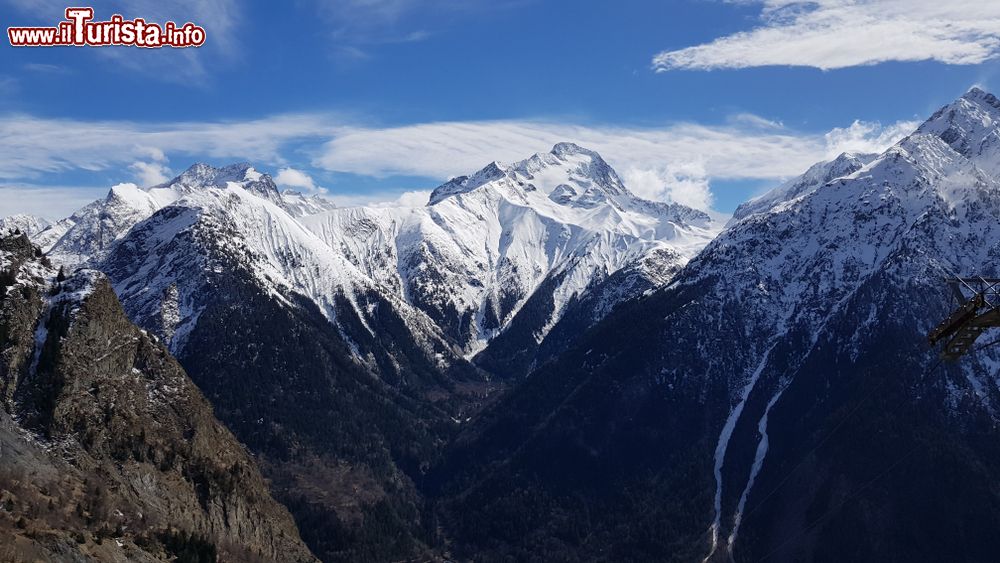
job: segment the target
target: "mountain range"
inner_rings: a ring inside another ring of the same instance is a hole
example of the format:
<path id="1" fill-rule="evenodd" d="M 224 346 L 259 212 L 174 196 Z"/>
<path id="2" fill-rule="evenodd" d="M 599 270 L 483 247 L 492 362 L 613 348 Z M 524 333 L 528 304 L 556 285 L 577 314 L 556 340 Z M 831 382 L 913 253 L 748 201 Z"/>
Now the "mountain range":
<path id="1" fill-rule="evenodd" d="M 239 491 L 252 491 L 275 515 L 287 508 L 295 522 L 239 540 L 271 558 L 277 537 L 325 561 L 419 559 L 616 561 L 989 560 L 997 548 L 992 532 L 1000 523 L 998 412 L 1000 352 L 985 345 L 958 363 L 940 361 L 925 335 L 952 310 L 944 278 L 959 274 L 995 277 L 1000 243 L 1000 100 L 974 88 L 881 154 L 845 153 L 740 206 L 728 221 L 714 213 L 638 198 L 598 153 L 566 142 L 514 164 L 493 163 L 440 185 L 424 207 L 337 207 L 321 197 L 279 191 L 272 178 L 246 163 L 217 168 L 200 163 L 159 187 L 115 186 L 106 197 L 51 225 L 24 216 L 5 219 L 5 244 L 20 248 L 16 263 L 36 273 L 29 298 L 7 290 L 4 306 L 19 311 L 3 334 L 24 359 L 45 348 L 37 334 L 55 286 L 86 303 L 92 293 L 139 328 L 120 329 L 166 357 L 193 395 L 203 394 L 214 414 L 200 415 L 225 444 L 243 443 Z M 51 402 L 43 384 L 8 394 L 7 423 L 42 444 L 53 443 Z M 201 515 L 178 527 L 221 550 L 219 528 Z M 99 430 L 59 429 L 89 455 L 98 455 L 86 438 L 113 423 L 86 419 Z M 144 428 L 161 406 L 118 394 Z M 49 450 L 32 455 L 58 465 L 69 457 Z M 43 365 L 22 360 L 16 369 L 34 375 Z M 70 371 L 85 382 L 98 365 Z M 153 489 L 133 503 L 175 493 Z M 59 266 L 72 273 L 68 281 L 54 281 Z"/>
<path id="2" fill-rule="evenodd" d="M 994 277 L 1000 242 L 1000 184 L 994 174 L 1000 105 L 994 96 L 974 89 L 933 116 L 909 136 L 877 157 L 846 155 L 818 167 L 740 209 L 728 227 L 661 290 L 619 307 L 556 361 L 539 370 L 480 417 L 480 423 L 457 438 L 440 487 L 458 537 L 466 537 L 467 555 L 561 558 L 692 561 L 823 560 L 988 560 L 997 546 L 990 531 L 998 524 L 998 496 L 992 484 L 999 469 L 997 422 L 998 352 L 986 347 L 960 363 L 941 363 L 924 336 L 951 311 L 944 279 L 958 273 Z"/>

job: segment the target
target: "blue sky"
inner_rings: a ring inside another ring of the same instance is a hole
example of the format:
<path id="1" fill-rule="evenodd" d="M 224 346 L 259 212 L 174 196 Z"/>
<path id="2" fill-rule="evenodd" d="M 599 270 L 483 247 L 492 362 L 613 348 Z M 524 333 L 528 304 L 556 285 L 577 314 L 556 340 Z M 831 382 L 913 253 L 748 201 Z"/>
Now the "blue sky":
<path id="1" fill-rule="evenodd" d="M 448 176 L 471 172 L 492 160 L 511 161 L 548 149 L 559 139 L 597 148 L 641 195 L 730 211 L 741 201 L 843 150 L 880 150 L 974 84 L 990 90 L 1000 63 L 1000 8 L 982 2 L 910 0 L 820 0 L 808 3 L 785 0 L 693 0 L 590 2 L 551 0 L 412 0 L 174 1 L 136 0 L 93 2 L 97 20 L 116 14 L 156 21 L 191 21 L 206 28 L 207 42 L 202 48 L 172 51 L 129 48 L 12 48 L 4 41 L 0 67 L 0 214 L 27 211 L 58 218 L 119 182 L 155 183 L 199 160 L 217 164 L 246 159 L 278 177 L 286 187 L 323 192 L 345 205 L 399 199 L 412 204 Z M 0 16 L 5 25 L 55 25 L 67 5 L 47 0 L 0 0 Z"/>

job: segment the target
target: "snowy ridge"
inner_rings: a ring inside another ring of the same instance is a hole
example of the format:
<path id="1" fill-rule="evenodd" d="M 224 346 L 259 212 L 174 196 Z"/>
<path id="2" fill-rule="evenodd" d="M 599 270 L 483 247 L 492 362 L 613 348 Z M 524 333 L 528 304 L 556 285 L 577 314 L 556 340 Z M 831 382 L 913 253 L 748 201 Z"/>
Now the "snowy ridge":
<path id="1" fill-rule="evenodd" d="M 269 201 L 293 214 L 315 213 L 333 205 L 317 196 L 307 197 L 293 192 L 281 194 L 269 175 L 258 172 L 250 165 L 245 163 L 216 168 L 200 163 L 194 165 L 171 181 L 146 189 L 127 183 L 114 186 L 103 200 L 95 201 L 70 216 L 33 235 L 32 240 L 43 248 L 56 263 L 74 267 L 86 263 L 97 264 L 105 257 L 109 247 L 138 223 L 154 213 L 186 196 L 216 188 L 237 187 Z"/>
<path id="2" fill-rule="evenodd" d="M 351 337 L 338 320 L 337 302 L 342 299 L 349 303 L 369 333 L 374 333 L 365 320 L 370 316 L 368 294 L 390 294 L 371 280 L 343 256 L 302 226 L 278 201 L 228 180 L 224 186 L 206 185 L 190 190 L 182 197 L 136 225 L 112 247 L 102 267 L 112 274 L 117 292 L 130 314 L 140 325 L 157 329 L 173 351 L 180 351 L 208 301 L 219 293 L 212 288 L 227 276 L 248 276 L 261 291 L 287 306 L 294 307 L 298 296 L 313 302 L 341 332 L 350 344 Z M 409 319 L 415 338 L 423 342 L 428 354 L 440 348 L 441 339 L 432 323 L 400 300 L 390 301 L 402 317 Z"/>
<path id="3" fill-rule="evenodd" d="M 970 91 L 954 102 L 938 111 L 927 121 L 918 128 L 917 133 L 936 136 L 945 142 L 956 152 L 973 162 L 982 170 L 990 175 L 997 176 L 1000 171 L 1000 137 L 997 132 L 1000 121 L 1000 101 L 994 95 L 973 87 Z"/>
<path id="4" fill-rule="evenodd" d="M 839 178 L 848 176 L 873 161 L 878 155 L 872 154 L 850 153 L 844 153 L 831 161 L 818 163 L 809 168 L 804 174 L 791 180 L 764 194 L 742 204 L 737 208 L 733 215 L 732 221 L 737 221 L 751 214 L 767 211 L 777 204 L 805 195 L 818 188 Z"/>
<path id="5" fill-rule="evenodd" d="M 69 266 L 78 266 L 89 260 L 100 260 L 110 245 L 137 223 L 179 196 L 174 190 L 162 189 L 146 191 L 133 184 L 120 184 L 111 188 L 105 199 L 89 204 L 69 217 L 36 234 L 32 239 L 43 248 L 53 261 Z"/>

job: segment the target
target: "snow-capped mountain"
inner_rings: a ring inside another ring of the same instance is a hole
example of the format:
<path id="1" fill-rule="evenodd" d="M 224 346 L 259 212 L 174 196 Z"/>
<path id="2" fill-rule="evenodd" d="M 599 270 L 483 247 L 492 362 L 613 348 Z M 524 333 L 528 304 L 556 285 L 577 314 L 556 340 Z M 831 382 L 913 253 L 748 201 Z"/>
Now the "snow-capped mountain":
<path id="1" fill-rule="evenodd" d="M 0 235 L 5 235 L 10 232 L 14 231 L 18 231 L 29 236 L 29 237 L 41 231 L 50 226 L 50 222 L 43 218 L 26 214 L 16 214 L 0 218 Z"/>
<path id="2" fill-rule="evenodd" d="M 374 310 L 380 303 L 402 317 L 430 363 L 440 364 L 443 372 L 455 356 L 432 323 L 420 312 L 381 288 L 354 264 L 306 229 L 285 208 L 283 199 L 268 176 L 258 173 L 248 165 L 236 165 L 218 169 L 198 164 L 167 184 L 142 192 L 148 199 L 132 199 L 146 204 L 164 192 L 172 200 L 129 228 L 97 256 L 96 264 L 110 276 L 132 320 L 166 338 L 172 351 L 182 353 L 186 339 L 206 307 L 223 297 L 214 286 L 216 278 L 241 277 L 277 302 L 296 307 L 303 298 L 318 309 L 358 355 L 357 360 L 374 368 L 376 351 L 366 350 L 359 342 L 374 335 L 372 324 L 381 312 Z M 143 204 L 127 206 L 131 211 L 143 208 Z M 105 204 L 118 195 L 115 188 Z M 72 229 L 60 242 L 72 235 Z"/>
<path id="3" fill-rule="evenodd" d="M 1000 101 L 992 94 L 977 88 L 973 88 L 959 100 L 939 110 L 927 121 L 919 127 L 917 133 L 936 136 L 946 143 L 956 152 L 975 164 L 982 171 L 994 177 L 1000 176 L 1000 138 L 997 131 L 1000 126 Z"/>
<path id="4" fill-rule="evenodd" d="M 635 198 L 598 154 L 568 143 L 509 166 L 498 163 L 444 183 L 421 208 L 338 208 L 278 188 L 248 164 L 219 168 L 197 165 L 169 183 L 146 190 L 117 185 L 106 198 L 34 236 L 50 239 L 53 260 L 97 265 L 108 274 L 131 319 L 170 346 L 224 421 L 259 459 L 277 497 L 314 526 L 306 542 L 322 558 L 347 558 L 372 548 L 357 531 L 365 520 L 388 524 L 404 546 L 385 558 L 428 558 L 427 529 L 445 530 L 450 557 L 495 559 L 778 560 L 990 560 L 1000 547 L 994 530 L 1000 525 L 1000 348 L 978 348 L 959 364 L 940 363 L 925 334 L 952 310 L 942 278 L 955 274 L 1000 277 L 1000 100 L 974 88 L 881 155 L 844 154 L 740 207 L 724 230 L 705 212 Z M 498 376 L 530 373 L 482 413 L 477 403 L 490 389 L 488 378 L 465 358 Z M 441 513 L 424 511 L 420 494 L 433 495 Z"/>
<path id="5" fill-rule="evenodd" d="M 448 364 L 455 352 L 470 358 L 499 336 L 497 349 L 483 355 L 483 364 L 500 372 L 524 372 L 540 349 L 549 349 L 549 356 L 562 348 L 544 340 L 568 313 L 574 323 L 558 332 L 572 332 L 593 324 L 616 304 L 662 284 L 715 235 L 722 225 L 709 214 L 680 205 L 651 202 L 633 196 L 599 154 L 565 142 L 550 151 L 511 165 L 493 163 L 469 177 L 458 177 L 435 189 L 427 206 L 416 208 L 337 208 L 325 198 L 278 190 L 273 180 L 246 163 L 217 168 L 198 163 L 170 181 L 144 190 L 130 183 L 112 187 L 107 196 L 33 236 L 54 262 L 74 266 L 86 263 L 109 269 L 134 320 L 169 337 L 175 353 L 198 318 L 201 283 L 175 283 L 176 272 L 148 264 L 182 260 L 196 277 L 205 278 L 199 264 L 174 239 L 200 229 L 212 231 L 221 254 L 243 251 L 249 274 L 275 295 L 302 295 L 311 301 L 336 325 L 336 302 L 348 303 L 362 326 L 369 324 L 361 294 L 378 296 L 397 310 L 428 355 Z M 130 238 L 105 266 L 106 257 L 126 236 Z"/>
<path id="6" fill-rule="evenodd" d="M 95 201 L 70 216 L 32 235 L 32 240 L 41 246 L 55 262 L 75 267 L 86 262 L 97 264 L 105 255 L 111 244 L 126 234 L 134 225 L 181 198 L 211 188 L 223 189 L 229 187 L 240 188 L 272 203 L 296 216 L 317 212 L 334 207 L 332 203 L 317 196 L 309 197 L 293 192 L 280 193 L 270 175 L 258 172 L 249 164 L 233 164 L 219 169 L 200 163 L 194 165 L 177 177 L 166 183 L 145 189 L 129 183 L 114 186 L 103 200 Z"/>
<path id="7" fill-rule="evenodd" d="M 677 204 L 670 205 L 643 200 L 630 193 L 615 172 L 596 152 L 563 142 L 550 151 L 507 166 L 496 161 L 473 175 L 457 177 L 434 190 L 427 206 L 420 208 L 346 208 L 309 216 L 301 222 L 373 279 L 430 316 L 469 356 L 484 349 L 493 338 L 516 325 L 536 347 L 564 315 L 568 307 L 621 269 L 648 264 L 656 256 L 656 266 L 648 271 L 649 277 L 662 284 L 664 274 L 685 263 L 716 234 L 721 226 L 708 214 Z M 613 304 L 637 295 L 621 287 L 619 292 L 605 291 L 606 300 L 596 304 L 589 322 L 595 322 Z M 530 308 L 530 319 L 518 318 L 536 294 L 547 302 Z"/>
<path id="8" fill-rule="evenodd" d="M 95 263 L 101 259 L 111 244 L 126 233 L 138 222 L 152 215 L 155 211 L 177 199 L 180 195 L 171 189 L 144 190 L 133 184 L 120 184 L 111 188 L 105 198 L 87 205 L 69 217 L 61 220 L 33 236 L 32 240 L 41 246 L 55 262 L 69 266 L 79 266 L 89 261 Z"/>
<path id="9" fill-rule="evenodd" d="M 355 532 L 369 512 L 390 510 L 405 538 L 419 530 L 413 483 L 403 470 L 418 472 L 436 453 L 435 447 L 455 426 L 453 421 L 483 387 L 483 376 L 463 359 L 432 320 L 374 280 L 299 222 L 285 207 L 285 201 L 267 178 L 246 165 L 216 169 L 201 165 L 152 190 L 168 190 L 177 198 L 137 223 L 106 247 L 96 265 L 108 275 L 131 320 L 164 341 L 212 403 L 218 416 L 261 461 L 278 497 L 291 504 L 296 517 L 321 517 L 309 546 L 325 559 L 332 557 L 328 550 L 367 541 Z M 344 505 L 332 501 L 356 493 L 361 500 Z M 332 467 L 356 480 L 330 479 Z"/>
<path id="10" fill-rule="evenodd" d="M 469 546 L 487 542 L 497 554 L 530 553 L 555 560 L 585 553 L 628 553 L 637 559 L 723 560 L 887 560 L 978 560 L 1000 547 L 986 531 L 998 523 L 1000 497 L 991 489 L 999 474 L 1000 352 L 982 348 L 958 364 L 940 364 L 925 335 L 952 310 L 944 278 L 955 274 L 997 277 L 1000 251 L 1000 143 L 1000 101 L 976 88 L 934 115 L 915 132 L 876 158 L 848 155 L 817 167 L 743 208 L 729 226 L 658 293 L 620 307 L 558 361 L 542 368 L 485 416 L 453 454 L 458 473 L 452 524 Z M 485 527 L 479 524 L 513 512 L 530 515 L 516 528 Z M 637 509 L 651 535 L 615 533 L 626 522 L 633 522 Z M 974 541 L 943 522 L 972 522 Z M 594 531 L 576 536 L 564 532 L 581 528 Z M 869 539 L 843 543 L 845 537 Z"/>

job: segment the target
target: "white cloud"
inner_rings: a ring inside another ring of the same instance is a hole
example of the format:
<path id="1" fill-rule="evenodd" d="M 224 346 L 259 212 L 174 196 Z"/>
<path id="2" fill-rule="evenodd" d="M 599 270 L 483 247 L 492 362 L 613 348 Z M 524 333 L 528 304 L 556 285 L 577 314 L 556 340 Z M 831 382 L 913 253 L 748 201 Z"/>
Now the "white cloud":
<path id="1" fill-rule="evenodd" d="M 316 185 L 314 180 L 311 176 L 304 172 L 290 167 L 280 169 L 274 180 L 276 184 L 282 187 L 295 189 L 301 191 L 312 194 L 315 193 L 326 193 L 325 189 Z"/>
<path id="2" fill-rule="evenodd" d="M 156 147 L 146 147 L 138 146 L 135 151 L 140 155 L 145 156 L 153 162 L 140 161 L 133 162 L 129 167 L 133 172 L 139 186 L 148 187 L 164 183 L 171 179 L 172 173 L 166 164 L 167 158 L 164 152 L 160 149 Z"/>
<path id="3" fill-rule="evenodd" d="M 916 123 L 902 122 L 887 126 L 862 122 L 824 132 L 806 133 L 745 113 L 716 126 L 677 123 L 658 128 L 632 128 L 521 120 L 428 123 L 388 128 L 373 128 L 342 125 L 330 114 L 278 115 L 251 121 L 157 124 L 116 121 L 53 120 L 20 115 L 0 117 L 0 181 L 44 183 L 44 178 L 73 171 L 111 172 L 114 180 L 133 179 L 146 187 L 169 179 L 168 158 L 185 166 L 192 161 L 215 159 L 217 164 L 246 160 L 262 168 L 279 167 L 276 181 L 281 185 L 311 192 L 322 192 L 312 177 L 287 159 L 307 157 L 314 169 L 382 178 L 394 175 L 413 175 L 441 180 L 474 171 L 494 160 L 513 162 L 550 149 L 557 142 L 572 141 L 600 152 L 638 194 L 653 199 L 676 201 L 704 208 L 712 203 L 711 182 L 715 180 L 776 180 L 799 174 L 815 162 L 832 158 L 844 151 L 878 152 L 915 128 Z M 421 191 L 403 195 L 402 190 L 347 196 L 330 196 L 343 205 L 390 201 L 394 205 L 423 205 L 427 199 Z M 125 177 L 114 178 L 115 172 L 128 172 Z"/>
<path id="4" fill-rule="evenodd" d="M 18 213 L 26 213 L 42 217 L 52 221 L 58 220 L 68 216 L 85 205 L 105 196 L 109 191 L 108 187 L 45 186 L 27 184 L 17 184 L 13 185 L 0 185 L 0 216 L 6 216 Z"/>
<path id="5" fill-rule="evenodd" d="M 428 203 L 431 190 L 402 190 L 384 189 L 375 192 L 361 193 L 332 193 L 324 194 L 323 197 L 333 202 L 338 206 L 344 208 L 362 206 L 386 208 L 403 207 L 422 207 Z"/>
<path id="6" fill-rule="evenodd" d="M 148 187 L 161 184 L 167 181 L 171 178 L 171 173 L 169 168 L 160 162 L 152 162 L 136 161 L 129 166 L 129 169 L 133 171 L 137 184 L 143 187 Z"/>
<path id="7" fill-rule="evenodd" d="M 828 148 L 826 158 L 832 158 L 844 152 L 852 151 L 857 152 L 876 153 L 880 152 L 917 128 L 920 122 L 915 121 L 903 121 L 884 127 L 876 123 L 856 121 L 846 128 L 835 128 L 824 135 L 824 141 Z"/>
<path id="8" fill-rule="evenodd" d="M 431 194 L 431 190 L 415 190 L 411 191 L 405 191 L 396 198 L 388 201 L 374 201 L 368 203 L 376 207 L 408 207 L 408 208 L 425 206 L 428 202 Z"/>
<path id="9" fill-rule="evenodd" d="M 628 188 L 636 194 L 646 199 L 676 202 L 699 209 L 710 209 L 714 199 L 710 189 L 709 178 L 703 166 L 698 161 L 673 165 L 669 164 L 639 168 L 635 167 L 627 168 L 622 174 L 622 179 Z"/>
<path id="10" fill-rule="evenodd" d="M 817 161 L 830 159 L 845 151 L 879 152 L 916 128 L 917 122 L 901 122 L 885 127 L 878 124 L 856 121 L 850 126 L 821 133 L 800 133 L 765 120 L 743 118 L 721 127 L 682 123 L 659 128 L 629 128 L 585 126 L 533 121 L 442 122 L 381 129 L 350 128 L 325 144 L 312 165 L 329 170 L 379 177 L 401 174 L 442 178 L 471 173 L 494 160 L 510 162 L 550 149 L 555 143 L 568 140 L 598 151 L 623 177 L 629 187 L 645 197 L 678 201 L 702 207 L 711 202 L 710 179 L 780 179 L 799 174 Z"/>
<path id="11" fill-rule="evenodd" d="M 41 174 L 74 170 L 99 171 L 126 167 L 138 161 L 164 162 L 167 154 L 203 159 L 249 160 L 259 164 L 285 165 L 283 154 L 286 143 L 310 138 L 325 139 L 336 133 L 331 115 L 307 115 L 282 115 L 255 120 L 231 122 L 182 122 L 169 124 L 36 118 L 22 115 L 0 117 L 0 179 L 38 178 Z"/>
<path id="12" fill-rule="evenodd" d="M 949 64 L 978 64 L 1000 55 L 1000 2 L 986 0 L 742 0 L 742 3 L 762 5 L 761 26 L 720 38 L 705 44 L 658 53 L 653 60 L 655 70 L 741 68 L 772 65 L 804 66 L 831 69 L 893 61 L 912 61 L 933 60 Z"/>
<path id="13" fill-rule="evenodd" d="M 161 148 L 155 147 L 137 146 L 135 150 L 137 154 L 141 155 L 158 163 L 165 163 L 167 159 L 166 155 Z"/>

